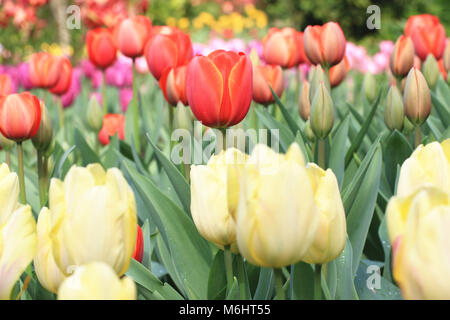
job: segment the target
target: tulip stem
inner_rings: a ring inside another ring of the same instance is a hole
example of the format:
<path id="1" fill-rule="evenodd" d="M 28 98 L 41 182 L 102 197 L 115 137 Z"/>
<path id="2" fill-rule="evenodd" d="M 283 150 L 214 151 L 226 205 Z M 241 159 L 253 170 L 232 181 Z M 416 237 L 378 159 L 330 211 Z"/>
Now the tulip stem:
<path id="1" fill-rule="evenodd" d="M 325 170 L 326 169 L 326 165 L 325 148 L 325 140 L 323 139 L 318 138 L 317 141 L 317 145 L 318 151 L 317 149 L 318 155 L 318 164 L 321 168 Z"/>
<path id="2" fill-rule="evenodd" d="M 5 151 L 5 161 L 9 168 L 11 167 L 11 156 L 10 151 Z"/>
<path id="3" fill-rule="evenodd" d="M 285 300 L 285 295 L 283 287 L 283 276 L 282 269 L 278 268 L 274 268 L 274 273 L 276 292 L 276 296 L 278 300 Z"/>
<path id="4" fill-rule="evenodd" d="M 320 264 L 316 264 L 315 267 L 315 271 L 314 290 L 314 300 L 321 300 L 322 296 L 321 289 L 321 275 L 322 265 Z"/>
<path id="5" fill-rule="evenodd" d="M 57 102 L 59 114 L 59 121 L 60 129 L 62 130 L 64 126 L 64 111 L 62 102 L 61 98 L 57 98 L 58 102 Z"/>
<path id="6" fill-rule="evenodd" d="M 219 130 L 222 136 L 222 147 L 221 145 L 222 150 L 226 150 L 228 148 L 227 144 L 227 140 L 226 133 L 227 129 L 225 128 L 219 128 Z"/>
<path id="7" fill-rule="evenodd" d="M 137 76 L 136 65 L 134 60 L 133 58 L 132 68 L 132 72 L 133 76 L 132 81 L 133 91 L 132 108 L 133 120 L 134 140 L 136 149 L 138 153 L 140 152 L 141 148 L 140 149 L 139 130 L 139 122 L 138 97 Z"/>
<path id="8" fill-rule="evenodd" d="M 224 260 L 226 272 L 227 284 L 227 293 L 230 291 L 233 284 L 233 279 L 232 260 L 232 255 L 229 244 L 228 246 L 224 246 Z"/>
<path id="9" fill-rule="evenodd" d="M 106 74 L 104 70 L 103 69 L 102 76 L 103 74 L 102 92 L 102 96 L 103 112 L 105 116 L 108 112 L 108 108 L 107 99 L 106 90 L 107 86 L 106 81 Z"/>
<path id="10" fill-rule="evenodd" d="M 45 205 L 47 201 L 48 179 L 48 158 L 40 151 L 38 151 L 37 154 L 38 171 L 39 191 L 40 205 L 41 207 L 45 206 Z"/>
<path id="11" fill-rule="evenodd" d="M 421 137 L 421 126 L 416 126 L 415 129 L 415 147 L 417 148 L 421 143 L 422 138 Z"/>
<path id="12" fill-rule="evenodd" d="M 168 105 L 169 111 L 168 127 L 169 145 L 169 156 L 170 158 L 173 147 L 173 143 L 172 138 L 171 138 L 174 127 L 173 125 L 174 121 L 174 107 L 173 107 L 170 105 Z"/>
<path id="13" fill-rule="evenodd" d="M 23 157 L 23 153 L 22 142 L 17 142 L 18 161 L 19 179 L 20 193 L 20 197 L 22 204 L 26 204 L 26 196 L 25 185 L 24 172 Z"/>

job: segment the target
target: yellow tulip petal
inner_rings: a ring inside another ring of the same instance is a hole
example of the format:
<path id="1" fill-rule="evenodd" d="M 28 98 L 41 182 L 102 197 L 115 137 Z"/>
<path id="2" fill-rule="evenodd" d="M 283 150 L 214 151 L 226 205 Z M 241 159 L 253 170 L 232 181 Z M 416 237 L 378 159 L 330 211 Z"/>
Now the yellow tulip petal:
<path id="1" fill-rule="evenodd" d="M 13 211 L 18 201 L 19 193 L 19 189 L 18 178 L 16 173 L 10 173 L 9 169 L 7 165 L 3 163 L 0 166 L 0 227 L 9 219 L 10 215 Z"/>

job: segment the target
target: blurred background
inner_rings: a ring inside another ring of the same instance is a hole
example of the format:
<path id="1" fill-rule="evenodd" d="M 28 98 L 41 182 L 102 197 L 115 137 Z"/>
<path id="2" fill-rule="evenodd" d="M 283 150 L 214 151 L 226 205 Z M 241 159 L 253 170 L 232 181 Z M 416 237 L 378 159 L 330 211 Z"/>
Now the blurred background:
<path id="1" fill-rule="evenodd" d="M 194 43 L 207 43 L 212 39 L 238 39 L 246 41 L 262 39 L 269 27 L 280 27 L 291 26 L 301 31 L 309 24 L 321 24 L 327 21 L 337 21 L 342 27 L 347 39 L 365 47 L 370 54 L 378 51 L 378 43 L 382 40 L 395 40 L 402 32 L 408 16 L 421 13 L 429 13 L 438 16 L 449 35 L 450 27 L 450 4 L 448 0 L 407 0 L 385 1 L 355 0 L 285 0 L 281 1 L 267 0 L 90 0 L 0 0 L 0 64 L 13 64 L 23 60 L 32 52 L 42 50 L 71 55 L 75 61 L 84 56 L 84 35 L 89 28 L 100 26 L 114 26 L 119 20 L 128 15 L 141 14 L 149 16 L 155 25 L 174 25 L 191 34 Z M 381 8 L 381 29 L 369 30 L 366 26 L 366 20 L 371 15 L 366 13 L 367 7 L 375 4 Z M 80 28 L 71 29 L 67 28 L 68 18 L 75 19 L 79 11 L 80 21 Z"/>

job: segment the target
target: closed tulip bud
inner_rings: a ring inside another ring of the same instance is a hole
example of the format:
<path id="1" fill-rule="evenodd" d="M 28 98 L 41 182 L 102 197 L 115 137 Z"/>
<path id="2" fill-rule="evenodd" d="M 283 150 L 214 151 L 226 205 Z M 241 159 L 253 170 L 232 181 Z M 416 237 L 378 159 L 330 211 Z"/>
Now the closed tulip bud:
<path id="1" fill-rule="evenodd" d="M 345 56 L 344 58 L 341 62 L 334 66 L 330 68 L 329 73 L 329 80 L 331 88 L 333 88 L 339 85 L 344 79 L 347 73 L 349 68 L 349 64 L 348 60 Z"/>
<path id="2" fill-rule="evenodd" d="M 72 65 L 69 59 L 65 57 L 58 57 L 59 63 L 59 75 L 58 80 L 55 85 L 49 88 L 49 91 L 54 94 L 60 96 L 66 93 L 69 89 L 71 85 L 72 75 Z"/>
<path id="3" fill-rule="evenodd" d="M 420 126 L 428 117 L 431 111 L 431 102 L 430 91 L 428 87 L 427 83 L 423 75 L 420 71 L 415 68 L 412 68 L 409 73 L 406 79 L 403 97 L 403 101 L 405 110 L 405 114 L 412 123 L 416 126 Z"/>
<path id="4" fill-rule="evenodd" d="M 88 103 L 87 116 L 87 122 L 89 126 L 89 128 L 95 132 L 99 132 L 102 127 L 103 123 L 103 112 L 102 108 L 99 103 L 97 98 L 95 96 L 91 96 L 91 97 Z"/>
<path id="5" fill-rule="evenodd" d="M 363 84 L 363 91 L 366 98 L 370 103 L 374 102 L 377 96 L 378 87 L 377 82 L 374 75 L 369 72 L 368 72 L 364 75 Z"/>
<path id="6" fill-rule="evenodd" d="M 301 117 L 306 122 L 309 118 L 311 105 L 310 107 L 310 100 L 309 96 L 310 86 L 309 82 L 305 80 L 303 82 L 299 97 L 299 113 Z"/>
<path id="7" fill-rule="evenodd" d="M 315 96 L 316 90 L 321 87 L 321 83 L 325 84 L 326 87 L 328 91 L 330 91 L 329 82 L 322 67 L 319 64 L 313 71 L 310 82 L 309 93 L 309 98 L 310 102 L 312 102 Z"/>
<path id="8" fill-rule="evenodd" d="M 143 252 L 144 246 L 143 233 L 141 228 L 138 224 L 137 226 L 137 232 L 136 243 L 132 256 L 132 258 L 141 263 L 143 259 Z"/>
<path id="9" fill-rule="evenodd" d="M 128 268 L 136 242 L 136 230 L 137 221 L 135 197 L 132 190 L 118 168 L 111 168 L 106 171 L 98 164 L 90 164 L 86 168 L 73 165 L 63 181 L 53 178 L 50 183 L 49 194 L 49 219 L 52 223 L 50 234 L 52 250 L 55 261 L 62 273 L 67 276 L 73 271 L 74 267 L 96 261 L 106 263 L 114 269 L 118 276 L 123 275 Z"/>
<path id="10" fill-rule="evenodd" d="M 229 148 L 217 155 L 213 155 L 209 160 L 207 165 L 192 166 L 190 174 L 191 184 L 191 211 L 193 220 L 200 234 L 206 239 L 220 247 L 235 245 L 236 239 L 236 228 L 235 219 L 238 201 L 240 176 L 247 156 L 235 148 Z"/>
<path id="11" fill-rule="evenodd" d="M 8 74 L 0 74 L 0 96 L 3 95 L 7 95 L 12 93 L 13 91 L 13 86 L 11 78 Z"/>
<path id="12" fill-rule="evenodd" d="M 143 55 L 145 46 L 151 35 L 151 31 L 152 25 L 151 21 L 148 17 L 144 16 L 134 16 L 134 17 L 125 19 L 120 22 L 114 29 L 114 37 L 116 48 L 124 55 L 133 59 Z"/>
<path id="13" fill-rule="evenodd" d="M 29 74 L 31 83 L 33 87 L 42 88 L 50 88 L 56 85 L 58 81 L 60 74 L 60 67 L 59 62 L 61 61 L 50 54 L 46 52 L 39 52 L 31 55 L 29 66 Z"/>
<path id="14" fill-rule="evenodd" d="M 18 203 L 19 191 L 19 184 L 17 174 L 10 172 L 7 164 L 0 164 L 0 237 L 1 241 L 0 252 L 0 300 L 11 299 L 11 292 L 13 287 L 32 260 L 36 252 L 36 224 L 30 206 Z"/>
<path id="15" fill-rule="evenodd" d="M 302 260 L 311 264 L 322 264 L 327 263 L 335 259 L 341 253 L 345 246 L 347 236 L 345 212 L 341 198 L 339 188 L 336 177 L 331 169 L 324 170 L 313 163 L 308 163 L 306 170 L 311 184 L 319 214 L 319 224 L 316 236 L 306 255 Z"/>
<path id="16" fill-rule="evenodd" d="M 303 47 L 303 33 L 297 31 L 293 28 L 285 28 L 281 29 L 275 28 L 271 28 L 263 40 L 263 58 L 266 63 L 274 65 L 278 65 L 284 68 L 291 68 L 303 62 L 307 62 Z"/>
<path id="17" fill-rule="evenodd" d="M 187 65 L 181 66 L 169 69 L 162 75 L 159 82 L 160 87 L 163 92 L 164 96 L 171 106 L 176 106 L 180 102 L 187 107 L 188 103 L 186 89 L 186 79 Z"/>
<path id="18" fill-rule="evenodd" d="M 197 56 L 192 59 L 188 66 L 186 84 L 187 95 L 189 104 L 194 115 L 200 121 L 206 126 L 210 127 L 225 128 L 236 124 L 243 120 L 249 109 L 252 97 L 252 66 L 249 57 L 243 53 L 238 54 L 230 51 L 217 50 L 206 56 Z"/>
<path id="19" fill-rule="evenodd" d="M 175 107 L 174 118 L 174 127 L 177 129 L 183 129 L 187 130 L 191 132 L 193 128 L 193 116 L 191 111 L 190 108 L 185 106 L 181 103 L 180 103 Z"/>
<path id="20" fill-rule="evenodd" d="M 41 119 L 41 106 L 37 97 L 27 92 L 17 94 L 11 94 L 7 96 L 0 96 L 0 132 L 8 139 L 20 142 L 32 138 L 38 131 Z"/>
<path id="21" fill-rule="evenodd" d="M 53 137 L 53 127 L 50 116 L 46 107 L 42 101 L 40 102 L 41 108 L 41 119 L 39 128 L 36 134 L 32 139 L 32 142 L 36 150 L 42 151 L 46 151 L 50 145 L 52 141 Z"/>
<path id="22" fill-rule="evenodd" d="M 285 155 L 277 154 L 266 145 L 260 144 L 254 148 L 243 172 L 237 218 L 237 241 L 240 252 L 245 259 L 253 264 L 265 267 L 278 268 L 299 262 L 305 255 L 313 242 L 316 235 L 319 219 L 318 210 L 315 203 L 313 190 L 306 170 L 303 156 L 297 144 L 292 144 Z"/>
<path id="23" fill-rule="evenodd" d="M 417 191 L 414 195 L 410 196 L 410 200 L 400 206 L 388 206 L 387 216 L 389 233 L 392 234 L 393 222 L 389 217 L 393 215 L 407 217 L 403 229 L 403 233 L 395 239 L 395 248 L 393 252 L 393 276 L 400 288 L 404 299 L 450 299 L 450 290 L 448 283 L 450 276 L 450 254 L 448 248 L 450 244 L 448 234 L 450 226 L 450 195 L 432 187 L 425 187 Z"/>
<path id="24" fill-rule="evenodd" d="M 155 78 L 159 80 L 167 70 L 187 64 L 193 58 L 193 50 L 191 41 L 189 35 L 174 27 L 168 27 L 163 29 L 160 33 L 153 35 L 147 43 L 144 54 L 150 71 Z"/>
<path id="25" fill-rule="evenodd" d="M 304 131 L 307 138 L 312 142 L 314 142 L 316 139 L 316 135 L 315 137 L 314 133 L 311 128 L 310 121 L 309 119 L 308 119 L 305 124 L 305 128 Z"/>
<path id="26" fill-rule="evenodd" d="M 62 283 L 58 291 L 58 300 L 135 300 L 137 296 L 137 292 L 135 283 L 131 278 L 127 277 L 120 278 L 115 274 L 113 269 L 107 264 L 100 262 L 93 262 L 76 268 L 75 272 Z"/>
<path id="27" fill-rule="evenodd" d="M 423 75 L 427 83 L 429 88 L 434 89 L 436 85 L 440 75 L 440 71 L 438 63 L 434 57 L 433 55 L 429 54 L 424 63 L 423 66 L 422 71 L 423 69 Z"/>
<path id="28" fill-rule="evenodd" d="M 110 141 L 110 137 L 117 134 L 120 140 L 124 140 L 125 136 L 125 117 L 121 114 L 106 114 L 103 119 L 103 125 L 98 135 L 100 141 L 102 145 L 108 145 Z"/>
<path id="29" fill-rule="evenodd" d="M 283 77 L 282 70 L 280 66 L 272 65 L 261 65 L 253 67 L 253 100 L 258 103 L 265 105 L 269 104 L 274 102 L 275 100 L 270 89 L 270 86 L 277 96 L 281 97 L 283 93 Z"/>
<path id="30" fill-rule="evenodd" d="M 449 40 L 445 49 L 443 57 L 443 64 L 445 69 L 449 74 L 450 70 L 450 42 Z"/>
<path id="31" fill-rule="evenodd" d="M 321 26 L 309 26 L 305 29 L 304 36 L 304 49 L 307 57 L 312 64 L 320 64 L 324 66 L 330 67 L 339 63 L 344 58 L 346 45 L 346 40 L 343 32 L 338 23 L 334 22 L 329 22 Z"/>
<path id="32" fill-rule="evenodd" d="M 86 44 L 89 58 L 92 63 L 97 67 L 101 69 L 105 69 L 113 64 L 116 60 L 117 50 L 114 44 L 113 33 L 111 29 L 101 28 L 97 28 L 88 31 L 86 35 Z"/>
<path id="33" fill-rule="evenodd" d="M 400 90 L 393 84 L 388 91 L 386 105 L 384 115 L 384 120 L 386 125 L 391 131 L 396 129 L 400 131 L 403 129 L 404 121 L 404 111 L 402 97 Z"/>
<path id="34" fill-rule="evenodd" d="M 312 101 L 311 106 L 310 120 L 311 128 L 317 138 L 322 139 L 326 138 L 331 131 L 333 127 L 334 121 L 334 105 L 331 97 L 323 82 L 321 82 L 320 87 L 316 91 L 314 98 Z"/>
<path id="35" fill-rule="evenodd" d="M 5 138 L 0 132 L 0 146 L 2 150 L 10 150 L 15 146 L 15 142 L 12 140 Z"/>
<path id="36" fill-rule="evenodd" d="M 390 69 L 392 73 L 396 76 L 401 77 L 405 76 L 414 65 L 414 46 L 411 38 L 407 36 L 401 35 L 397 40 L 394 47 L 390 57 Z"/>

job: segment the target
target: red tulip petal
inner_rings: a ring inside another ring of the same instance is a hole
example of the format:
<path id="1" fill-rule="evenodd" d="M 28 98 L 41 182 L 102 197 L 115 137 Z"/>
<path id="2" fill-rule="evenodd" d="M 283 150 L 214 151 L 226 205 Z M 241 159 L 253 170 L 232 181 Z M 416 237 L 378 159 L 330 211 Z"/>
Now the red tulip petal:
<path id="1" fill-rule="evenodd" d="M 252 65 L 249 57 L 241 53 L 240 60 L 233 68 L 228 79 L 229 94 L 232 108 L 230 117 L 226 125 L 230 126 L 239 123 L 246 115 L 249 109 L 252 97 L 252 86 L 253 80 Z"/>

